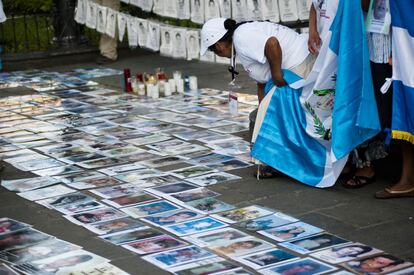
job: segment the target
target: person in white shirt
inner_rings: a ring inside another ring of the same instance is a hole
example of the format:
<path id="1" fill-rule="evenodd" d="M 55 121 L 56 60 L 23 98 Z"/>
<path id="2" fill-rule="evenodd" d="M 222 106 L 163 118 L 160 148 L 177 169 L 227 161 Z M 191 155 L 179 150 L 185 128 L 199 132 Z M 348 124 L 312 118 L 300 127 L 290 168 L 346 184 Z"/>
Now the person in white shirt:
<path id="1" fill-rule="evenodd" d="M 215 18 L 207 21 L 203 26 L 201 32 L 201 43 L 200 54 L 203 55 L 209 50 L 213 51 L 218 56 L 230 58 L 234 62 L 236 54 L 242 65 L 250 77 L 257 82 L 257 89 L 259 103 L 265 98 L 265 86 L 271 79 L 276 86 L 285 86 L 287 84 L 283 77 L 282 69 L 286 69 L 291 71 L 305 79 L 310 72 L 316 57 L 310 54 L 307 46 L 308 38 L 307 34 L 299 34 L 292 30 L 284 26 L 274 23 L 263 21 L 257 21 L 237 23 L 233 19 L 219 18 Z M 270 170 L 258 173 L 260 177 L 265 178 L 274 176 Z M 263 102 L 267 105 L 270 101 L 270 99 Z M 260 126 L 260 121 L 256 121 Z"/>

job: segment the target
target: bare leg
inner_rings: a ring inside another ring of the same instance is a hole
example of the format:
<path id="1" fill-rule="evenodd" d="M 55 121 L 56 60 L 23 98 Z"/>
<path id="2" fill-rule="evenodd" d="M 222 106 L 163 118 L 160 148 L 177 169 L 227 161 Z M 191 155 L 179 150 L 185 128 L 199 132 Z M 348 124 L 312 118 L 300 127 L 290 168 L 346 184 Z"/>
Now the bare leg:
<path id="1" fill-rule="evenodd" d="M 408 190 L 414 188 L 414 145 L 411 144 L 407 142 L 403 142 L 405 143 L 402 145 L 403 161 L 402 170 L 402 174 L 400 179 L 398 183 L 397 183 L 391 187 L 389 189 L 393 191 L 403 191 Z"/>

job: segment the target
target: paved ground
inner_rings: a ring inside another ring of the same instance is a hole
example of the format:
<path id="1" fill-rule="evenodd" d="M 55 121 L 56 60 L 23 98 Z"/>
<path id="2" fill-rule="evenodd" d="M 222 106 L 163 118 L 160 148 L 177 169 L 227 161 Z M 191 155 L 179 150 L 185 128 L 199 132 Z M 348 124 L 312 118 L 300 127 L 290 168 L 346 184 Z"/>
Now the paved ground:
<path id="1" fill-rule="evenodd" d="M 213 190 L 222 194 L 220 199 L 240 207 L 255 204 L 266 206 L 279 210 L 346 238 L 368 244 L 409 260 L 414 261 L 414 199 L 376 200 L 373 196 L 374 192 L 386 186 L 397 179 L 399 158 L 396 153 L 389 159 L 380 163 L 377 170 L 377 182 L 360 190 L 347 190 L 338 185 L 332 188 L 321 190 L 307 187 L 289 178 L 284 177 L 270 180 L 256 181 L 252 176 L 252 169 L 237 170 L 235 174 L 242 176 L 243 182 L 224 184 L 212 187 Z M 79 245 L 90 251 L 97 253 L 112 260 L 114 264 L 132 274 L 164 274 L 164 272 L 151 265 L 144 262 L 132 253 L 99 240 L 94 234 L 65 220 L 60 214 L 24 200 L 10 192 L 0 189 L 0 216 L 7 216 L 32 224 L 38 229 Z M 195 62 L 188 62 L 161 57 L 157 54 L 136 51 L 132 52 L 124 51 L 121 55 L 119 61 L 109 66 L 120 69 L 128 67 L 134 72 L 151 72 L 158 66 L 169 72 L 180 70 L 186 74 L 199 76 L 199 87 L 206 87 L 226 89 L 229 76 L 224 65 L 218 65 Z M 18 69 L 44 67 L 50 70 L 65 70 L 69 68 L 90 67 L 94 66 L 91 55 L 87 56 L 58 59 L 32 63 L 6 64 L 10 68 Z M 5 179 L 29 176 L 7 165 L 0 178 Z M 241 74 L 240 81 L 244 92 L 254 93 L 254 84 L 248 80 L 245 74 Z M 110 86 L 121 87 L 121 77 L 107 77 L 98 80 L 102 83 Z M 8 90 L 7 94 L 26 93 L 31 91 L 19 89 Z M 70 65 L 54 66 L 71 62 Z M 1 97 L 7 95 L 2 92 Z"/>

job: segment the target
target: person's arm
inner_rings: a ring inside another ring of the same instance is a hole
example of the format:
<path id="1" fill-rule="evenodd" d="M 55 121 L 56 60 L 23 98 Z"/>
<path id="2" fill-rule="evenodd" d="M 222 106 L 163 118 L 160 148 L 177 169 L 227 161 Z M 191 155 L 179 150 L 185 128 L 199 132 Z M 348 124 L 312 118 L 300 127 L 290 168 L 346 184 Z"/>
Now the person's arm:
<path id="1" fill-rule="evenodd" d="M 257 92 L 259 104 L 260 104 L 264 97 L 264 92 L 265 84 L 261 83 L 257 83 Z"/>
<path id="2" fill-rule="evenodd" d="M 279 86 L 283 86 L 287 85 L 286 81 L 283 78 L 282 70 L 281 66 L 282 62 L 282 51 L 280 45 L 278 41 L 275 37 L 272 37 L 267 40 L 265 47 L 265 55 L 269 63 L 272 77 L 272 79 L 275 85 Z"/>
<path id="3" fill-rule="evenodd" d="M 368 12 L 370 4 L 370 0 L 361 0 L 362 9 L 364 12 Z"/>
<path id="4" fill-rule="evenodd" d="M 319 34 L 317 30 L 317 16 L 315 8 L 312 3 L 310 10 L 309 19 L 309 31 L 308 48 L 310 53 L 315 54 L 319 52 L 319 49 L 321 44 L 321 40 L 319 36 Z"/>

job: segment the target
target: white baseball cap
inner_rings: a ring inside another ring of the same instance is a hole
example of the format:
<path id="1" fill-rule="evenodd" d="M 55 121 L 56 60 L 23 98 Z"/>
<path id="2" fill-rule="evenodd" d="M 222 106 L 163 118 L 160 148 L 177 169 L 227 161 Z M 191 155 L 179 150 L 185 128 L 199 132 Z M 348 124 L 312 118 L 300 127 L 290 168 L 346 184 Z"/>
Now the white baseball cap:
<path id="1" fill-rule="evenodd" d="M 201 40 L 200 55 L 204 55 L 210 46 L 214 45 L 217 42 L 226 34 L 228 30 L 224 28 L 224 23 L 226 20 L 226 18 L 214 18 L 209 20 L 202 26 L 201 33 Z"/>

